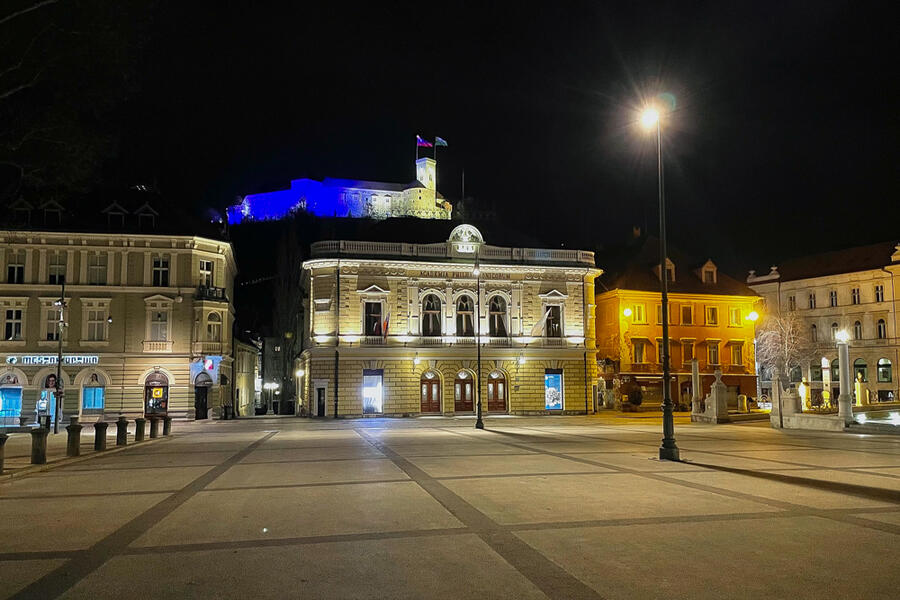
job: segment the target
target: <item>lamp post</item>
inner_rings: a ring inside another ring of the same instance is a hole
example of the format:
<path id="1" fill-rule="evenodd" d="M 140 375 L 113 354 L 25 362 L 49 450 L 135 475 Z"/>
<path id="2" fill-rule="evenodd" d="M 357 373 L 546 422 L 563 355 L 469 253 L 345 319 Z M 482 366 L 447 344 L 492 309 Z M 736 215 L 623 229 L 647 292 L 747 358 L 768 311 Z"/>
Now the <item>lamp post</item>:
<path id="1" fill-rule="evenodd" d="M 476 392 L 476 419 L 475 428 L 480 429 L 484 429 L 484 425 L 482 417 L 482 403 L 480 390 L 482 377 L 481 366 L 481 326 L 480 303 L 480 271 L 477 251 L 476 254 L 475 265 L 472 273 L 476 276 L 476 341 L 477 363 L 477 379 L 475 388 Z"/>
<path id="2" fill-rule="evenodd" d="M 668 276 L 667 265 L 666 216 L 665 210 L 663 157 L 661 139 L 661 119 L 658 111 L 653 108 L 647 108 L 641 116 L 641 121 L 645 128 L 651 129 L 655 126 L 657 141 L 658 176 L 659 215 L 660 229 L 660 289 L 661 293 L 663 361 L 663 437 L 659 452 L 659 459 L 676 461 L 680 459 L 679 450 L 675 442 L 674 431 L 673 405 L 670 390 L 669 332 L 668 313 L 667 280 Z"/>
<path id="3" fill-rule="evenodd" d="M 839 374 L 840 394 L 838 400 L 839 417 L 841 417 L 846 424 L 852 423 L 853 417 L 851 405 L 850 386 L 849 345 L 849 333 L 843 330 L 837 332 L 836 337 L 839 365 Z"/>
<path id="4" fill-rule="evenodd" d="M 65 278 L 63 277 L 61 284 L 61 295 L 56 304 L 59 310 L 58 317 L 58 346 L 54 398 L 53 416 L 54 422 L 54 434 L 58 434 L 62 400 L 61 396 L 62 392 L 61 387 L 61 365 L 63 361 L 62 346 L 63 335 L 66 324 L 64 320 L 64 310 L 66 306 L 65 297 Z"/>

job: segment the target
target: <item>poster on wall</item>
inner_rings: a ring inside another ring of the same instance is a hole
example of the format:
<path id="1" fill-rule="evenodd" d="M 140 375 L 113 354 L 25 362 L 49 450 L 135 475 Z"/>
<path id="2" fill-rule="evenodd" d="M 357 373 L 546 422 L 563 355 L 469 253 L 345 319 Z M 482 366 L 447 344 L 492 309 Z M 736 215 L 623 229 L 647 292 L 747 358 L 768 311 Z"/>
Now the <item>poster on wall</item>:
<path id="1" fill-rule="evenodd" d="M 547 372 L 545 375 L 545 410 L 562 410 L 563 406 L 562 379 L 562 373 Z"/>
<path id="2" fill-rule="evenodd" d="M 190 364 L 190 376 L 191 382 L 196 382 L 199 375 L 203 373 L 209 376 L 212 383 L 218 383 L 219 379 L 219 367 L 223 357 L 219 355 L 208 355 L 193 360 Z"/>

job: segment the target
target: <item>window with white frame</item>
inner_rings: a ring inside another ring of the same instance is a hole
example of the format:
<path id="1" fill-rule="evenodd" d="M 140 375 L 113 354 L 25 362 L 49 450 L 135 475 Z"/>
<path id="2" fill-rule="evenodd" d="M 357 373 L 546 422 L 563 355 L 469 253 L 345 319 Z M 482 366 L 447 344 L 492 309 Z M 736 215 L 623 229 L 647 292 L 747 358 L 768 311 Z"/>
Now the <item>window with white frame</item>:
<path id="1" fill-rule="evenodd" d="M 861 297 L 859 288 L 851 288 L 851 304 L 856 305 L 861 304 Z"/>
<path id="2" fill-rule="evenodd" d="M 743 366 L 743 344 L 736 343 L 731 345 L 731 364 L 734 366 Z"/>
<path id="3" fill-rule="evenodd" d="M 638 324 L 642 324 L 646 323 L 646 317 L 645 308 L 644 304 L 634 304 L 632 307 L 632 322 Z"/>
<path id="4" fill-rule="evenodd" d="M 729 310 L 729 321 L 731 326 L 739 326 L 743 323 L 741 321 L 742 313 L 741 308 L 737 307 L 731 307 Z"/>
<path id="5" fill-rule="evenodd" d="M 19 284 L 24 283 L 25 263 L 25 250 L 19 250 L 9 252 L 7 267 L 7 283 L 12 284 Z"/>
<path id="6" fill-rule="evenodd" d="M 164 310 L 154 310 L 151 315 L 150 330 L 150 341 L 167 341 L 168 335 L 168 311 Z"/>
<path id="7" fill-rule="evenodd" d="M 707 361 L 709 365 L 719 365 L 719 346 L 717 342 L 709 342 L 707 345 L 707 353 L 708 351 Z"/>
<path id="8" fill-rule="evenodd" d="M 706 325 L 718 325 L 718 312 L 717 307 L 713 306 L 706 306 L 705 311 Z"/>
<path id="9" fill-rule="evenodd" d="M 23 340 L 23 311 L 21 308 L 5 308 L 4 340 L 11 341 Z"/>
<path id="10" fill-rule="evenodd" d="M 200 287 L 213 287 L 214 279 L 214 270 L 213 261 L 209 260 L 199 260 L 200 282 Z"/>
<path id="11" fill-rule="evenodd" d="M 60 332 L 60 308 L 51 304 L 43 306 L 44 322 L 44 339 L 48 341 L 55 341 L 59 340 Z"/>
<path id="12" fill-rule="evenodd" d="M 207 341 L 216 342 L 221 341 L 222 333 L 222 318 L 220 314 L 212 311 L 207 318 L 207 335 L 206 337 Z"/>
<path id="13" fill-rule="evenodd" d="M 644 363 L 645 355 L 645 340 L 639 339 L 632 339 L 632 362 L 639 364 Z"/>
<path id="14" fill-rule="evenodd" d="M 875 285 L 875 302 L 884 302 L 884 285 Z"/>
<path id="15" fill-rule="evenodd" d="M 49 274 L 48 283 L 52 285 L 61 285 L 65 279 L 66 269 L 66 253 L 64 252 L 55 251 L 50 254 L 49 259 Z"/>
<path id="16" fill-rule="evenodd" d="M 837 290 L 831 290 L 829 295 L 830 299 L 830 306 L 833 307 L 837 307 L 838 305 L 838 297 Z"/>
<path id="17" fill-rule="evenodd" d="M 91 285 L 106 285 L 107 281 L 107 253 L 93 253 L 88 255 L 88 283 Z"/>
<path id="18" fill-rule="evenodd" d="M 658 304 L 656 307 L 656 324 L 661 325 L 663 316 L 662 305 Z M 672 304 L 667 304 L 668 308 L 668 322 L 670 325 L 674 324 L 674 320 L 675 312 Z"/>
<path id="19" fill-rule="evenodd" d="M 505 299 L 499 295 L 493 295 L 489 301 L 489 335 L 492 337 L 504 337 L 508 336 L 506 323 L 507 313 L 507 304 Z"/>
<path id="20" fill-rule="evenodd" d="M 87 334 L 85 338 L 88 341 L 106 341 L 107 337 L 107 317 L 105 309 L 89 309 L 86 316 Z"/>
<path id="21" fill-rule="evenodd" d="M 434 294 L 428 294 L 423 298 L 422 309 L 422 335 L 427 336 L 438 336 L 442 334 L 442 328 L 441 324 L 442 316 L 442 303 L 439 297 Z"/>
<path id="22" fill-rule="evenodd" d="M 169 287 L 169 261 L 168 257 L 162 256 L 154 256 L 152 260 L 152 285 L 156 287 Z"/>

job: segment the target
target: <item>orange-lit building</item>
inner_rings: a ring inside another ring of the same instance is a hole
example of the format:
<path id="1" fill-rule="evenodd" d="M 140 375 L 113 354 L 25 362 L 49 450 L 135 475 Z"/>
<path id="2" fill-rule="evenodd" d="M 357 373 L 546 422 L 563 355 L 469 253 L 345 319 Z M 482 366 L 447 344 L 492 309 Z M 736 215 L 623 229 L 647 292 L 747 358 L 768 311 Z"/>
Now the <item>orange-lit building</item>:
<path id="1" fill-rule="evenodd" d="M 671 392 L 674 403 L 689 405 L 692 396 L 691 359 L 697 358 L 701 377 L 701 398 L 709 393 L 716 368 L 721 369 L 724 383 L 740 394 L 756 397 L 753 310 L 760 297 L 745 284 L 721 272 L 711 260 L 701 263 L 691 261 L 670 247 L 666 268 L 668 284 Z M 596 280 L 596 330 L 600 385 L 607 403 L 611 396 L 620 401 L 623 390 L 634 390 L 634 382 L 640 387 L 644 406 L 662 403 L 662 320 L 658 239 L 651 237 L 638 238 L 623 251 L 601 258 L 606 272 Z"/>

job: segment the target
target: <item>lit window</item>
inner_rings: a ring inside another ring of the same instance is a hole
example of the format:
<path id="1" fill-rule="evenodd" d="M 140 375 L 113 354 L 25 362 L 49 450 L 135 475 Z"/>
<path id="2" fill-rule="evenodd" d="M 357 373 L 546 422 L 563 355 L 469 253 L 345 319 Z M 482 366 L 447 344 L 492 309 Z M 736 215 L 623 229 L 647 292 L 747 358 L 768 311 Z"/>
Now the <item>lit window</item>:
<path id="1" fill-rule="evenodd" d="M 643 304 L 635 304 L 632 308 L 632 319 L 633 323 L 641 324 L 646 323 L 645 309 Z"/>
<path id="2" fill-rule="evenodd" d="M 562 330 L 561 307 L 558 305 L 547 306 L 546 335 L 548 337 L 562 337 Z"/>
<path id="3" fill-rule="evenodd" d="M 150 339 L 153 341 L 167 341 L 168 327 L 168 312 L 157 310 L 152 313 L 151 322 Z"/>
<path id="4" fill-rule="evenodd" d="M 364 331 L 365 335 L 374 336 L 378 336 L 382 335 L 382 303 L 379 301 L 366 301 L 364 309 L 365 327 Z"/>
<path id="5" fill-rule="evenodd" d="M 152 267 L 152 285 L 156 287 L 169 287 L 169 260 L 165 257 L 157 256 L 153 258 Z"/>
<path id="6" fill-rule="evenodd" d="M 632 358 L 632 362 L 639 364 L 644 362 L 644 340 L 632 340 L 633 354 Z"/>
<path id="7" fill-rule="evenodd" d="M 107 255 L 104 253 L 96 253 L 88 256 L 88 283 L 91 285 L 105 285 L 107 282 Z"/>
<path id="8" fill-rule="evenodd" d="M 5 312 L 5 324 L 4 339 L 8 341 L 22 340 L 23 328 L 23 311 L 20 309 L 7 309 Z"/>
<path id="9" fill-rule="evenodd" d="M 685 363 L 690 362 L 694 357 L 694 350 L 692 341 L 686 341 L 682 343 L 683 362 Z"/>
<path id="10" fill-rule="evenodd" d="M 719 365 L 719 350 L 718 343 L 714 342 L 710 342 L 707 346 L 708 354 L 707 360 L 709 365 Z"/>
<path id="11" fill-rule="evenodd" d="M 877 381 L 880 383 L 890 383 L 892 380 L 892 364 L 890 360 L 885 358 L 880 358 L 877 364 Z"/>
<path id="12" fill-rule="evenodd" d="M 214 278 L 213 277 L 213 261 L 207 260 L 199 260 L 200 282 L 200 286 L 208 288 L 213 287 Z"/>
<path id="13" fill-rule="evenodd" d="M 706 325 L 717 325 L 718 321 L 718 314 L 717 307 L 711 306 L 707 306 L 705 314 L 706 316 Z"/>
<path id="14" fill-rule="evenodd" d="M 742 324 L 741 314 L 742 312 L 740 308 L 731 307 L 729 311 L 729 315 L 730 325 L 735 326 L 741 326 Z"/>
<path id="15" fill-rule="evenodd" d="M 564 406 L 563 397 L 563 373 L 562 369 L 545 369 L 545 410 L 562 410 Z"/>
<path id="16" fill-rule="evenodd" d="M 884 289 L 883 285 L 875 285 L 875 302 L 884 302 Z"/>
<path id="17" fill-rule="evenodd" d="M 66 267 L 66 255 L 61 252 L 55 252 L 50 256 L 49 271 L 49 284 L 54 285 L 61 285 L 65 279 Z"/>
<path id="18" fill-rule="evenodd" d="M 222 321 L 221 316 L 217 313 L 210 313 L 207 319 L 207 341 L 217 342 L 221 341 L 222 329 Z"/>
<path id="19" fill-rule="evenodd" d="M 96 381 L 95 385 L 82 388 L 82 408 L 84 412 L 96 411 L 101 412 L 104 410 L 105 400 L 105 388 L 96 384 L 100 381 Z M 92 377 L 97 378 L 96 374 Z"/>
<path id="20" fill-rule="evenodd" d="M 441 335 L 441 301 L 435 294 L 428 294 L 423 300 L 422 331 L 422 335 L 427 336 L 437 336 Z"/>
<path id="21" fill-rule="evenodd" d="M 467 295 L 463 295 L 457 300 L 456 329 L 457 335 L 469 337 L 474 336 L 474 300 Z"/>
<path id="22" fill-rule="evenodd" d="M 743 366 L 743 355 L 742 351 L 743 347 L 742 344 L 732 344 L 731 347 L 731 361 L 732 365 L 737 366 Z"/>
<path id="23" fill-rule="evenodd" d="M 362 390 L 363 400 L 363 414 L 379 414 L 383 412 L 383 369 L 363 369 L 363 386 Z"/>

